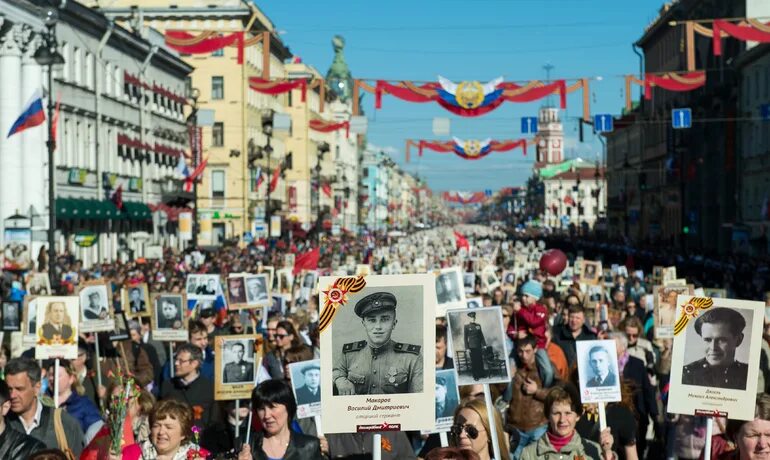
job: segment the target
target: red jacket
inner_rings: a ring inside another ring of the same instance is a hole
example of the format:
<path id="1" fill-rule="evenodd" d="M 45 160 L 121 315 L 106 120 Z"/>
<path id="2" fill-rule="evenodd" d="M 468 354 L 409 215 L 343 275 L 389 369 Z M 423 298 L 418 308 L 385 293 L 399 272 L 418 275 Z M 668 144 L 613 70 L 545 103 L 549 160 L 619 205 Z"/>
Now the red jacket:
<path id="1" fill-rule="evenodd" d="M 533 336 L 537 339 L 537 347 L 544 349 L 546 345 L 546 339 L 545 334 L 547 325 L 548 311 L 546 307 L 538 303 L 528 307 L 523 306 L 515 315 L 516 331 L 524 331 Z"/>

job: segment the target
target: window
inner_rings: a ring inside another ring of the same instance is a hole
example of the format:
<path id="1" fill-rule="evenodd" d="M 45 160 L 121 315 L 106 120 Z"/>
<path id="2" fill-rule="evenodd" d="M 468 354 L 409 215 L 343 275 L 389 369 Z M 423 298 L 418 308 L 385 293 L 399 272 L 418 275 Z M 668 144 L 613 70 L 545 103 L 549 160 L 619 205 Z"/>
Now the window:
<path id="1" fill-rule="evenodd" d="M 225 171 L 221 170 L 213 170 L 211 178 L 212 182 L 212 198 L 224 198 L 225 194 Z"/>
<path id="2" fill-rule="evenodd" d="M 224 81 L 222 76 L 213 76 L 212 79 L 211 96 L 212 100 L 220 100 L 224 99 Z"/>
<path id="3" fill-rule="evenodd" d="M 212 129 L 212 147 L 222 147 L 224 144 L 224 129 L 223 122 L 214 122 Z"/>

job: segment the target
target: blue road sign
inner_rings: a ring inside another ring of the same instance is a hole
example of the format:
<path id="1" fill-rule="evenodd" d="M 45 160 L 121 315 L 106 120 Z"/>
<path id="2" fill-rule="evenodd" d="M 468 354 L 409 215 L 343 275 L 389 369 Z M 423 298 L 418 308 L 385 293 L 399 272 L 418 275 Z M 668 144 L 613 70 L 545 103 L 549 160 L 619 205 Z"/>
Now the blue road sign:
<path id="1" fill-rule="evenodd" d="M 692 113 L 690 108 L 682 108 L 678 109 L 672 109 L 672 127 L 675 129 L 684 129 L 691 128 L 692 120 Z"/>
<path id="2" fill-rule="evenodd" d="M 612 132 L 614 129 L 614 122 L 613 118 L 611 114 L 598 114 L 594 116 L 594 128 L 595 132 L 599 133 L 606 132 Z"/>
<path id="3" fill-rule="evenodd" d="M 760 106 L 760 110 L 761 116 L 764 121 L 770 121 L 770 103 L 766 104 L 764 104 Z"/>
<path id="4" fill-rule="evenodd" d="M 521 132 L 524 134 L 530 133 L 534 134 L 538 132 L 538 121 L 537 117 L 521 117 Z"/>

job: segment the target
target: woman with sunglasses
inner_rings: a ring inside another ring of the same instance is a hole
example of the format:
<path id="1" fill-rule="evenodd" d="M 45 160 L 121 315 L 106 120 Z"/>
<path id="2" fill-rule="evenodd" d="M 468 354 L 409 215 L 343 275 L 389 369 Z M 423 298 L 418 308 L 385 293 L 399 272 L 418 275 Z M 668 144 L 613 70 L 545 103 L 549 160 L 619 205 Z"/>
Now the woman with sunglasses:
<path id="1" fill-rule="evenodd" d="M 614 440 L 609 428 L 602 430 L 600 434 L 600 444 L 581 438 L 575 429 L 578 420 L 583 412 L 578 392 L 572 384 L 566 383 L 552 388 L 547 395 L 544 404 L 544 411 L 548 419 L 548 430 L 538 441 L 525 447 L 520 460 L 554 460 L 566 458 L 580 458 L 586 460 L 613 460 L 617 458 L 612 449 Z"/>
<path id="2" fill-rule="evenodd" d="M 496 430 L 500 455 L 499 460 L 510 460 L 508 440 L 502 429 L 502 420 L 498 411 L 494 410 L 494 425 L 490 426 L 485 402 L 481 399 L 470 399 L 460 404 L 455 411 L 454 422 L 450 430 L 451 439 L 454 446 L 475 452 L 481 460 L 489 460 L 493 458 L 493 447 L 490 432 L 491 428 Z"/>

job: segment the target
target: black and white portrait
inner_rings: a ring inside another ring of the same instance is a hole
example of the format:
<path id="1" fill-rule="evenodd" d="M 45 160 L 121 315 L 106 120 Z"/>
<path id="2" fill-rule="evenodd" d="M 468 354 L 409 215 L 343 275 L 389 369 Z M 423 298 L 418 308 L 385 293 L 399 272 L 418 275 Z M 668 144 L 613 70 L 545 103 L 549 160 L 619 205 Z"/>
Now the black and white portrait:
<path id="1" fill-rule="evenodd" d="M 614 340 L 584 340 L 576 342 L 576 352 L 578 359 L 578 369 L 582 402 L 605 402 L 620 401 L 620 381 L 617 362 L 617 348 Z"/>
<path id="2" fill-rule="evenodd" d="M 464 272 L 463 277 L 463 282 L 465 293 L 468 294 L 475 292 L 475 273 L 471 272 Z"/>
<path id="3" fill-rule="evenodd" d="M 21 311 L 19 302 L 7 301 L 2 301 L 2 322 L 2 332 L 13 332 L 21 330 Z"/>
<path id="4" fill-rule="evenodd" d="M 232 384 L 254 382 L 255 377 L 254 348 L 254 343 L 253 339 L 245 339 L 243 340 L 226 340 L 224 343 L 224 355 L 222 373 L 222 382 L 225 384 Z"/>
<path id="5" fill-rule="evenodd" d="M 336 395 L 366 395 L 412 393 L 423 392 L 422 310 L 418 304 L 423 298 L 422 288 L 418 286 L 395 286 L 384 288 L 365 288 L 357 295 L 349 295 L 350 307 L 339 310 L 335 319 L 338 325 L 347 325 L 333 329 L 334 363 L 332 378 Z"/>
<path id="6" fill-rule="evenodd" d="M 105 320 L 109 318 L 109 311 L 107 289 L 107 285 L 101 284 L 102 285 L 87 286 L 82 288 L 79 293 L 81 309 L 81 321 Z"/>
<path id="7" fill-rule="evenodd" d="M 505 345 L 501 307 L 490 307 L 470 310 L 466 309 L 447 311 L 447 317 L 454 353 L 454 362 L 458 377 L 458 385 L 463 385 L 508 382 L 510 372 Z"/>
<path id="8" fill-rule="evenodd" d="M 116 313 L 114 317 L 114 322 L 115 326 L 114 330 L 110 332 L 109 336 L 109 340 L 114 341 L 120 341 L 125 340 L 129 338 L 129 334 L 126 317 L 125 313 Z"/>
<path id="9" fill-rule="evenodd" d="M 124 289 L 124 300 L 123 311 L 127 313 L 129 317 L 148 316 L 149 312 L 147 308 L 148 305 L 147 284 L 138 284 L 140 285 L 130 286 Z"/>
<path id="10" fill-rule="evenodd" d="M 303 418 L 320 415 L 321 387 L 321 381 L 320 360 L 303 361 L 289 364 L 289 371 L 291 374 L 291 382 L 298 408 L 297 411 L 298 418 Z"/>
<path id="11" fill-rule="evenodd" d="M 267 274 L 261 274 L 257 275 L 249 275 L 245 277 L 246 289 L 246 296 L 248 305 L 253 306 L 262 306 L 269 303 L 268 282 L 268 278 Z"/>
<path id="12" fill-rule="evenodd" d="M 677 325 L 674 332 L 671 367 L 670 393 L 667 412 L 692 415 L 698 411 L 718 412 L 736 420 L 753 420 L 756 394 L 763 391 L 758 384 L 763 340 L 762 334 L 764 322 L 763 302 L 718 298 L 696 297 L 689 295 L 679 295 L 676 301 Z"/>
<path id="13" fill-rule="evenodd" d="M 462 308 L 465 302 L 465 291 L 462 284 L 463 280 L 463 275 L 458 266 L 441 270 L 436 276 L 436 281 L 435 281 L 437 297 L 437 315 L 442 316 L 447 309 L 456 308 Z"/>
<path id="14" fill-rule="evenodd" d="M 687 385 L 742 390 L 746 389 L 748 377 L 748 362 L 752 328 L 748 327 L 752 322 L 754 311 L 745 309 L 734 309 L 723 307 L 713 307 L 700 314 L 694 321 L 692 329 L 686 329 L 685 365 L 682 370 L 682 383 Z"/>
<path id="15" fill-rule="evenodd" d="M 481 308 L 483 305 L 482 297 L 475 297 L 471 298 L 468 298 L 466 304 L 467 304 L 467 308 Z"/>
<path id="16" fill-rule="evenodd" d="M 227 279 L 227 283 L 228 303 L 230 307 L 233 307 L 243 305 L 247 305 L 245 279 L 245 275 L 230 275 Z"/>

